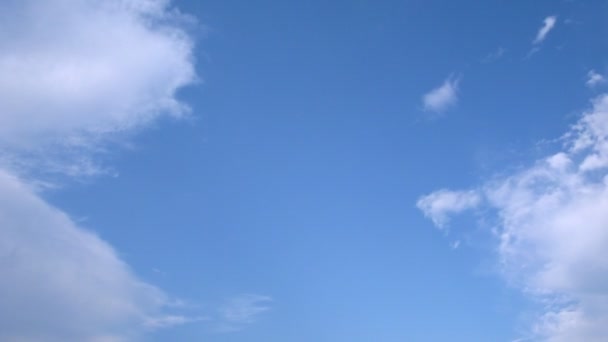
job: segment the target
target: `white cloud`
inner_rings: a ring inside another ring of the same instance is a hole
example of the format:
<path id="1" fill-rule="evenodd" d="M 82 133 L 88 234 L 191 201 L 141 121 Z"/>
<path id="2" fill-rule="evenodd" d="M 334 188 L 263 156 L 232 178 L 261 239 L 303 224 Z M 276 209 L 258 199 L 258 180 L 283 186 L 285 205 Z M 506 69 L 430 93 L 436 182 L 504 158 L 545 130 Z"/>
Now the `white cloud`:
<path id="1" fill-rule="evenodd" d="M 557 22 L 557 17 L 555 16 L 549 16 L 544 19 L 543 24 L 543 25 L 539 30 L 533 42 L 533 44 L 539 44 L 543 42 L 546 38 L 549 33 L 553 30 Z"/>
<path id="2" fill-rule="evenodd" d="M 432 90 L 423 96 L 423 110 L 437 113 L 441 113 L 457 104 L 458 99 L 459 79 L 450 77 L 451 78 L 446 79 L 442 85 Z"/>
<path id="3" fill-rule="evenodd" d="M 270 310 L 270 303 L 272 302 L 272 298 L 268 296 L 257 295 L 253 294 L 245 294 L 230 299 L 220 310 L 220 330 L 225 332 L 241 330 L 247 325 L 254 323 L 258 319 L 260 315 Z"/>
<path id="4" fill-rule="evenodd" d="M 189 323 L 205 321 L 209 320 L 211 318 L 202 316 L 196 317 L 192 317 L 180 315 L 164 315 L 166 316 L 152 317 L 145 321 L 144 325 L 149 328 L 153 330 L 157 329 L 161 329 Z"/>
<path id="5" fill-rule="evenodd" d="M 169 298 L 158 289 L 137 279 L 109 245 L 90 232 L 79 227 L 64 213 L 46 203 L 25 184 L 13 176 L 0 171 L 0 268 L 2 275 L 0 282 L 0 341 L 91 341 L 128 338 L 137 333 L 149 319 L 162 319 L 164 308 L 169 302 Z"/>
<path id="6" fill-rule="evenodd" d="M 496 231 L 498 243 L 496 249 L 504 275 L 508 281 L 544 303 L 545 309 L 533 328 L 533 340 L 556 341 L 603 341 L 608 333 L 608 226 L 608 93 L 595 99 L 592 107 L 564 136 L 565 145 L 559 152 L 538 160 L 535 164 L 523 170 L 482 185 L 484 203 L 480 203 L 493 210 L 498 226 Z M 440 200 L 448 192 L 443 190 L 424 197 L 420 201 Z M 425 214 L 433 218 L 433 213 L 428 206 L 421 206 Z M 445 219 L 441 214 L 450 212 L 438 210 L 440 215 L 439 226 Z M 472 206 L 462 205 L 451 213 Z"/>
<path id="7" fill-rule="evenodd" d="M 463 211 L 477 207 L 481 201 L 481 197 L 479 193 L 475 191 L 461 191 L 461 192 L 445 190 L 442 190 L 432 193 L 419 199 L 416 206 L 424 213 L 424 215 L 432 220 L 436 226 L 443 227 L 448 223 L 448 219 L 451 214 L 455 214 Z"/>
<path id="8" fill-rule="evenodd" d="M 590 70 L 587 75 L 588 79 L 587 78 L 586 84 L 589 88 L 593 88 L 597 86 L 606 82 L 606 78 L 602 75 L 598 73 L 594 70 Z"/>
<path id="9" fill-rule="evenodd" d="M 97 149 L 99 140 L 113 133 L 120 133 L 140 127 L 161 115 L 181 116 L 188 109 L 175 98 L 176 90 L 196 80 L 192 57 L 192 41 L 182 28 L 187 18 L 168 6 L 168 0 L 111 0 L 107 1 L 65 0 L 36 1 L 32 0 L 10 0 L 0 2 L 0 114 L 0 147 L 5 153 L 22 154 L 26 151 L 39 159 L 46 154 L 50 146 L 61 145 L 53 151 L 55 154 Z"/>
<path id="10" fill-rule="evenodd" d="M 159 289 L 138 279 L 110 246 L 92 233 L 78 226 L 63 212 L 46 203 L 34 190 L 33 185 L 45 183 L 31 176 L 26 170 L 50 167 L 69 175 L 98 173 L 93 156 L 97 151 L 105 149 L 103 142 L 116 134 L 134 130 L 165 114 L 180 116 L 188 109 L 175 98 L 176 90 L 196 80 L 192 58 L 192 41 L 181 25 L 188 19 L 169 6 L 169 0 L 113 0 L 99 1 L 77 0 L 8 0 L 0 3 L 0 275 L 0 340 L 38 342 L 73 341 L 129 341 L 143 331 L 187 322 L 193 319 L 167 313 L 172 301 Z"/>

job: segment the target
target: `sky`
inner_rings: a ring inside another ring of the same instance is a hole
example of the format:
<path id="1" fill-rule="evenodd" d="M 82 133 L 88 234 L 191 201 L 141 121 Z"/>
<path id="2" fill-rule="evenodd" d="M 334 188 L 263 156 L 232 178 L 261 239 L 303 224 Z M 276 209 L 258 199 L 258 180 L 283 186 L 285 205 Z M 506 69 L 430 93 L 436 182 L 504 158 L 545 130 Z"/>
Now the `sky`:
<path id="1" fill-rule="evenodd" d="M 596 0 L 412 0 L 360 1 L 54 0 L 7 0 L 0 2 L 0 308 L 0 342 L 125 342 L 206 341 L 210 342 L 525 341 L 603 341 L 608 334 L 608 112 L 608 2 Z"/>

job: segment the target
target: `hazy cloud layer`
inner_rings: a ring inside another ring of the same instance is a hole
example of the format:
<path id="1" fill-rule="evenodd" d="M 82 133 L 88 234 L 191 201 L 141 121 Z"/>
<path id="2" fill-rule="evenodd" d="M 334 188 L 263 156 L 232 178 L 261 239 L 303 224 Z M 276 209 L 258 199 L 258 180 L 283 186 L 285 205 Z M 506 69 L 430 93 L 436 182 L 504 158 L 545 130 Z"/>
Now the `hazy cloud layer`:
<path id="1" fill-rule="evenodd" d="M 225 332 L 241 330 L 248 325 L 253 323 L 264 313 L 270 310 L 270 305 L 272 302 L 272 297 L 254 294 L 244 294 L 233 298 L 232 298 L 220 308 L 219 326 L 219 330 Z"/>

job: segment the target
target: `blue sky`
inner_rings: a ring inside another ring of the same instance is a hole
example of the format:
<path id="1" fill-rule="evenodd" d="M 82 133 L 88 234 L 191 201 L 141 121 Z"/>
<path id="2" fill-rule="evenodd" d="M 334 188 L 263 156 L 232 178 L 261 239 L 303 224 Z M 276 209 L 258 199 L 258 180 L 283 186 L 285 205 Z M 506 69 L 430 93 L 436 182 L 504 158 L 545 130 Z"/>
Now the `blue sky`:
<path id="1" fill-rule="evenodd" d="M 608 285 L 605 280 L 608 243 L 608 119 L 607 6 L 606 1 L 456 1 L 438 0 L 298 2 L 265 1 L 53 0 L 46 2 L 8 0 L 0 5 L 0 236 L 1 302 L 0 341 L 265 341 L 601 341 L 608 333 Z"/>

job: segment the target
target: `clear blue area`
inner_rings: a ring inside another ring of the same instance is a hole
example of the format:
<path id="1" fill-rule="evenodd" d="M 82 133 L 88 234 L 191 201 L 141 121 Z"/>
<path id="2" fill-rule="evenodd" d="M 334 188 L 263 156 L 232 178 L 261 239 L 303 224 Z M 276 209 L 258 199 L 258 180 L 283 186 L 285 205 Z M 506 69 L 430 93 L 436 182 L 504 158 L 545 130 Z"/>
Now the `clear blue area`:
<path id="1" fill-rule="evenodd" d="M 197 67 L 204 83 L 184 90 L 179 96 L 192 107 L 192 121 L 163 120 L 133 139 L 136 148 L 112 155 L 107 162 L 120 176 L 99 178 L 89 184 L 76 184 L 49 195 L 51 200 L 110 242 L 142 278 L 207 310 L 214 310 L 225 299 L 244 292 L 273 296 L 272 309 L 240 332 L 216 333 L 205 323 L 189 324 L 150 335 L 148 341 L 370 342 L 437 341 L 509 341 L 516 337 L 531 303 L 506 285 L 495 271 L 489 233 L 477 228 L 473 217 L 456 221 L 447 237 L 414 207 L 419 196 L 442 187 L 468 187 L 489 176 L 534 157 L 537 140 L 560 136 L 593 94 L 584 84 L 588 70 L 607 71 L 608 23 L 601 18 L 608 12 L 607 1 L 504 0 L 300 1 L 191 1 L 178 1 L 181 11 L 195 15 L 204 28 L 193 28 L 198 38 Z M 451 75 L 461 76 L 458 105 L 434 120 L 422 110 L 421 97 Z M 526 58 L 545 16 L 558 15 L 558 23 L 533 56 Z M 449 244 L 472 235 L 477 236 L 454 250 Z M 502 46 L 506 51 L 500 59 L 485 60 Z"/>

